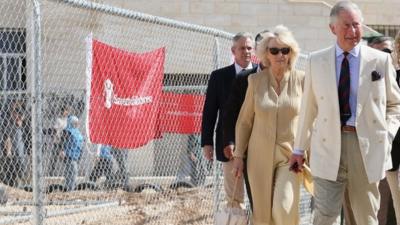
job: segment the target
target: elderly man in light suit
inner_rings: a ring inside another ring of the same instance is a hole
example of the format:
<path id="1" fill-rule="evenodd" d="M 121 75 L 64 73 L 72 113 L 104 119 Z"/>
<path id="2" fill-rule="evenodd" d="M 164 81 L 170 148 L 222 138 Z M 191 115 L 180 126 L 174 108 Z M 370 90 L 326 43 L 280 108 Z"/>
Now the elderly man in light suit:
<path id="1" fill-rule="evenodd" d="M 379 208 L 380 195 L 378 189 L 378 183 L 385 175 L 385 171 L 391 168 L 390 152 L 392 140 L 399 126 L 400 108 L 400 92 L 395 80 L 395 71 L 392 65 L 390 55 L 360 44 L 362 33 L 362 14 L 357 5 L 348 1 L 340 1 L 332 8 L 330 18 L 330 29 L 336 37 L 336 44 L 329 48 L 312 53 L 307 64 L 304 92 L 299 121 L 299 127 L 295 141 L 295 150 L 290 161 L 292 170 L 298 172 L 302 170 L 304 150 L 310 149 L 310 165 L 314 180 L 315 208 L 314 225 L 329 225 L 333 224 L 340 212 L 343 196 L 345 189 L 349 191 L 349 198 L 357 224 L 364 225 L 378 225 L 377 213 Z"/>

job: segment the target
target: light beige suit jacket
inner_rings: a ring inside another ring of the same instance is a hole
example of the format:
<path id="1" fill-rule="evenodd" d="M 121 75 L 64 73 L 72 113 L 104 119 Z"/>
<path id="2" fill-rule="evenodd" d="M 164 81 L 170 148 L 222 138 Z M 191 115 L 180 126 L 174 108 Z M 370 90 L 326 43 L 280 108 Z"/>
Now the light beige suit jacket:
<path id="1" fill-rule="evenodd" d="M 400 91 L 395 80 L 396 74 L 392 64 L 390 55 L 366 46 L 361 46 L 360 53 L 360 65 L 359 84 L 357 98 L 356 120 L 355 124 L 359 143 L 365 169 L 370 183 L 376 182 L 383 178 L 386 170 L 391 168 L 390 150 L 391 146 L 388 135 L 394 137 L 400 124 Z M 295 141 L 295 149 L 305 150 L 310 148 L 310 165 L 313 176 L 335 181 L 338 174 L 341 150 L 341 133 L 335 63 L 336 58 L 334 45 L 332 47 L 312 53 L 307 64 L 304 91 L 297 135 Z M 380 79 L 373 81 L 372 76 L 373 70 L 382 75 Z"/>

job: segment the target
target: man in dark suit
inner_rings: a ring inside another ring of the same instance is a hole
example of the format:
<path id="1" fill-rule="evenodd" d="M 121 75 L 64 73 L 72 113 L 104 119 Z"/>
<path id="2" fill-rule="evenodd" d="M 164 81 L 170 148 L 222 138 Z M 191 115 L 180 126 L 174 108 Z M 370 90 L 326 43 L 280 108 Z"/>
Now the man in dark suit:
<path id="1" fill-rule="evenodd" d="M 224 154 L 230 158 L 232 157 L 235 144 L 235 128 L 237 119 L 246 94 L 248 83 L 247 79 L 249 75 L 260 71 L 264 68 L 261 64 L 252 69 L 244 71 L 238 74 L 232 83 L 231 91 L 226 104 L 225 111 L 223 117 L 223 134 Z M 246 167 L 245 165 L 244 174 L 244 178 L 246 186 L 247 192 L 251 207 L 252 207 L 252 199 L 250 186 L 248 182 L 247 175 Z M 255 49 L 257 49 L 257 43 L 262 40 L 262 35 L 269 31 L 265 30 L 257 34 L 255 38 Z"/>
<path id="2" fill-rule="evenodd" d="M 235 182 L 235 178 L 232 172 L 233 170 L 233 163 L 231 155 L 225 155 L 223 151 L 224 146 L 223 141 L 222 116 L 224 113 L 225 104 L 228 98 L 230 92 L 233 79 L 243 70 L 252 69 L 253 65 L 251 62 L 251 55 L 253 51 L 253 39 L 251 34 L 246 32 L 240 32 L 233 37 L 233 44 L 231 50 L 235 61 L 232 65 L 213 71 L 211 74 L 207 90 L 202 119 L 202 124 L 201 145 L 203 149 L 204 156 L 209 160 L 213 160 L 214 150 L 214 143 L 213 139 L 215 130 L 216 136 L 215 151 L 217 160 L 222 162 L 224 177 L 224 187 L 226 194 L 226 199 L 229 207 L 240 207 L 240 204 L 243 203 L 243 180 L 239 180 Z M 236 188 L 234 187 L 236 183 Z"/>

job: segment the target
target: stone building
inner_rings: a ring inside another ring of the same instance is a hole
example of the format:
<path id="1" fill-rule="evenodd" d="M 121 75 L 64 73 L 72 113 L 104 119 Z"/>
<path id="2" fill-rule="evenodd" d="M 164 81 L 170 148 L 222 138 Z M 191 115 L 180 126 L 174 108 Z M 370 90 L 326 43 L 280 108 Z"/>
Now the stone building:
<path id="1" fill-rule="evenodd" d="M 302 50 L 307 52 L 322 48 L 332 43 L 333 37 L 330 32 L 328 26 L 330 10 L 337 0 L 227 0 L 137 0 L 133 1 L 115 0 L 96 0 L 104 3 L 142 12 L 206 26 L 210 26 L 230 32 L 247 31 L 254 33 L 279 24 L 283 24 L 289 27 L 293 32 L 299 43 Z M 370 27 L 375 29 L 384 34 L 394 36 L 395 32 L 400 29 L 400 4 L 398 0 L 354 0 L 360 7 L 364 15 L 364 23 Z"/>

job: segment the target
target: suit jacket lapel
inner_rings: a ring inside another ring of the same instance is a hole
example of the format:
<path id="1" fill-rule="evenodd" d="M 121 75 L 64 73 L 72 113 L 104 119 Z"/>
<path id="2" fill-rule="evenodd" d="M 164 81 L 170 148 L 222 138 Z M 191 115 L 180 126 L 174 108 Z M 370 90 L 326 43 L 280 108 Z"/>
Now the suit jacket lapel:
<path id="1" fill-rule="evenodd" d="M 237 76 L 236 75 L 235 63 L 234 65 L 234 63 L 230 66 L 229 70 L 229 74 L 233 77 Z"/>
<path id="2" fill-rule="evenodd" d="M 357 99 L 358 105 L 363 105 L 368 96 L 371 84 L 371 71 L 373 71 L 375 65 L 375 61 L 374 57 L 370 54 L 368 52 L 368 48 L 363 46 L 361 46 L 360 55 L 360 68 L 358 92 Z M 362 108 L 358 107 L 357 108 L 357 115 L 359 115 L 359 110 Z"/>
<path id="3" fill-rule="evenodd" d="M 326 93 L 330 93 L 332 95 L 328 98 L 332 100 L 332 104 L 334 104 L 334 108 L 338 110 L 339 113 L 338 92 L 337 84 L 336 71 L 336 59 L 335 46 L 334 46 L 330 48 L 329 48 L 326 55 L 325 53 L 321 60 L 323 61 L 321 64 L 323 68 L 321 68 L 321 72 L 327 74 L 325 74 L 326 78 L 326 83 L 324 87 L 325 89 L 326 87 Z"/>

